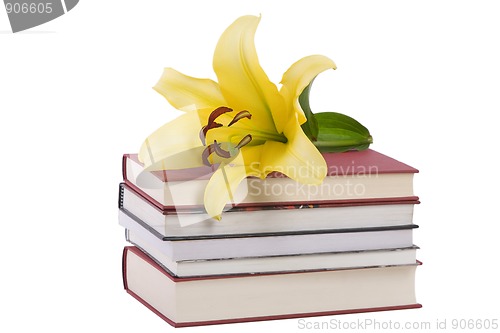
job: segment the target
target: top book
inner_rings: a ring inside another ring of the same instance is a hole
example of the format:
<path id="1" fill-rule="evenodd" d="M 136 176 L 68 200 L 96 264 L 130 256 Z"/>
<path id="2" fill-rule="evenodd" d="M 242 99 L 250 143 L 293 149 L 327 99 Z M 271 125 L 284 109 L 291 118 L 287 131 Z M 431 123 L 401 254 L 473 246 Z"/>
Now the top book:
<path id="1" fill-rule="evenodd" d="M 321 185 L 307 185 L 301 184 L 279 173 L 271 173 L 265 180 L 249 177 L 246 181 L 241 183 L 235 196 L 242 199 L 235 204 L 244 207 L 275 205 L 325 203 L 360 203 L 365 202 L 369 203 L 406 200 L 413 201 L 418 199 L 413 192 L 413 176 L 419 170 L 373 150 L 368 149 L 363 151 L 353 151 L 341 153 L 323 153 L 328 168 L 327 176 Z M 143 173 L 139 182 L 138 176 L 143 170 L 143 165 L 138 159 L 137 154 L 124 154 L 123 159 L 123 178 L 125 183 L 133 188 L 144 197 L 152 199 L 162 205 L 161 209 L 166 210 L 173 209 L 177 210 L 198 208 L 203 206 L 204 189 L 214 171 L 212 167 L 205 167 L 179 170 L 157 171 Z"/>

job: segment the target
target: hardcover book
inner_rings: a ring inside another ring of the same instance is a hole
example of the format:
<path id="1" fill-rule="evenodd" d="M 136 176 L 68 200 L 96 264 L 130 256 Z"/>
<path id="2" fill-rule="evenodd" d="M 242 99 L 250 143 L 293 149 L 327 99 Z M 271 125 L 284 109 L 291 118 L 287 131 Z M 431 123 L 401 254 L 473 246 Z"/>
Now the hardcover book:
<path id="1" fill-rule="evenodd" d="M 337 201 L 350 201 L 359 202 L 404 200 L 413 202 L 419 199 L 413 194 L 413 176 L 419 170 L 373 150 L 368 149 L 363 151 L 352 151 L 341 153 L 323 153 L 328 169 L 327 176 L 321 185 L 303 185 L 279 173 L 273 172 L 264 180 L 250 177 L 239 185 L 233 205 L 242 206 L 282 205 L 293 204 L 329 203 Z M 163 209 L 202 209 L 204 188 L 213 172 L 215 167 L 203 167 L 187 169 L 151 172 L 143 172 L 143 166 L 135 154 L 124 154 L 123 159 L 123 176 L 124 182 L 143 196 L 158 204 Z"/>
<path id="2" fill-rule="evenodd" d="M 266 320 L 377 311 L 419 308 L 415 295 L 415 273 L 418 262 L 408 265 L 326 271 L 317 271 L 271 274 L 216 276 L 199 278 L 175 278 L 136 247 L 125 247 L 123 254 L 123 277 L 124 287 L 127 292 L 171 325 L 177 327 Z"/>

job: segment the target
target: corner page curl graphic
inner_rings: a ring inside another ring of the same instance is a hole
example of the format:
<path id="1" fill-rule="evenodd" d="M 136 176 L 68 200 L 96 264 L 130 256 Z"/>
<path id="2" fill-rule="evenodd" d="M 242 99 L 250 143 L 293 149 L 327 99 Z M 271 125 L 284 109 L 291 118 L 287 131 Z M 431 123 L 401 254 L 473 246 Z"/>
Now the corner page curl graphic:
<path id="1" fill-rule="evenodd" d="M 14 33 L 32 28 L 33 27 L 43 24 L 63 15 L 75 7 L 80 0 L 4 0 L 5 6 L 12 30 Z"/>

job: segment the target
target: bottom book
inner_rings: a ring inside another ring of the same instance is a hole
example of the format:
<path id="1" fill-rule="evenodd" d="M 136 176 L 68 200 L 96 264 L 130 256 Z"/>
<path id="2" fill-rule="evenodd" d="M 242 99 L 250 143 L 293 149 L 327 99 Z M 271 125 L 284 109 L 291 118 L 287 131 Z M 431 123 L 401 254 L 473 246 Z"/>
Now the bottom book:
<path id="1" fill-rule="evenodd" d="M 191 278 L 175 278 L 135 246 L 127 246 L 123 253 L 123 280 L 126 291 L 174 327 L 180 327 L 292 318 L 364 312 L 406 309 L 422 307 L 416 302 L 415 291 L 415 274 L 418 263 L 407 265 L 325 271 L 315 271 L 287 273 L 231 275 Z"/>

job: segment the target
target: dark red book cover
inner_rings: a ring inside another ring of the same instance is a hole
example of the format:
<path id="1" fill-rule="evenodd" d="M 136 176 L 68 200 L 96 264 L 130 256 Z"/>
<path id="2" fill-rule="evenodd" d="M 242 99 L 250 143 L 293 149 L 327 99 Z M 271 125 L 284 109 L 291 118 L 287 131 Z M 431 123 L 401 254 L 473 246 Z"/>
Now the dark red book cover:
<path id="1" fill-rule="evenodd" d="M 351 151 L 340 153 L 323 153 L 324 158 L 328 167 L 328 176 L 366 175 L 397 173 L 418 173 L 418 170 L 410 166 L 388 156 L 380 153 L 371 149 L 360 151 Z M 216 170 L 216 166 L 208 166 L 195 168 L 178 170 L 169 170 L 167 178 L 167 172 L 159 171 L 154 171 L 153 174 L 163 181 L 184 181 L 192 179 L 197 179 L 210 178 L 211 174 Z M 137 154 L 125 154 L 123 157 L 123 178 L 127 183 L 126 160 L 128 158 L 140 163 Z M 267 177 L 286 177 L 276 172 L 271 174 Z"/>

